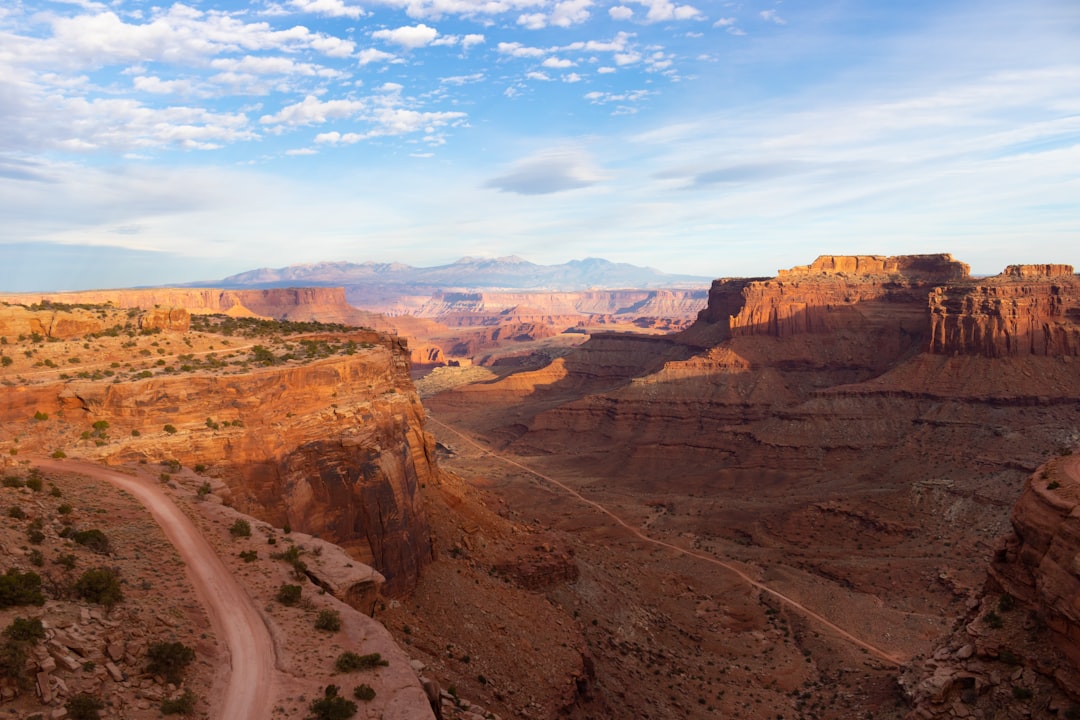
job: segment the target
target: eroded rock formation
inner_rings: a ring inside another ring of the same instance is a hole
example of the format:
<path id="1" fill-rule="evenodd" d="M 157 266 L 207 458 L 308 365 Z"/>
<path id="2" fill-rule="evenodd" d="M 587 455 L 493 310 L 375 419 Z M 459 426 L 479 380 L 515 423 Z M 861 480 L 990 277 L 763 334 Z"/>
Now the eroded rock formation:
<path id="1" fill-rule="evenodd" d="M 1045 709 L 1050 717 L 1072 717 L 1080 713 L 1080 546 L 1080 461 L 1069 456 L 1050 461 L 1030 477 L 1011 515 L 1012 533 L 1002 539 L 989 565 L 986 586 L 954 633 L 927 658 L 921 658 L 907 668 L 900 682 L 915 707 L 910 718 L 969 717 L 981 712 L 985 717 L 1029 718 L 1032 706 Z"/>
<path id="2" fill-rule="evenodd" d="M 930 295 L 931 335 L 931 352 L 944 354 L 974 354 L 989 357 L 1014 357 L 1026 355 L 1073 356 L 1080 354 L 1080 281 L 1069 265 L 1015 265 L 1007 268 L 1001 275 L 974 283 L 948 285 L 936 288 Z"/>

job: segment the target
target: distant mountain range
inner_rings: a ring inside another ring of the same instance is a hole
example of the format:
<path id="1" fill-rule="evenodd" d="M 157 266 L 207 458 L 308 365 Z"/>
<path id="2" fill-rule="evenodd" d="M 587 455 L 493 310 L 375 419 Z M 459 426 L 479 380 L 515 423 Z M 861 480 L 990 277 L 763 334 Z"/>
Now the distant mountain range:
<path id="1" fill-rule="evenodd" d="M 713 277 L 669 274 L 650 268 L 596 258 L 588 258 L 557 265 L 538 265 L 515 256 L 490 259 L 466 257 L 448 265 L 423 268 L 397 263 L 366 263 L 327 262 L 278 268 L 263 268 L 230 276 L 218 281 L 191 283 L 196 287 L 263 288 L 294 286 L 350 286 L 363 285 L 425 287 L 442 289 L 575 291 L 591 289 L 641 289 L 708 286 Z"/>

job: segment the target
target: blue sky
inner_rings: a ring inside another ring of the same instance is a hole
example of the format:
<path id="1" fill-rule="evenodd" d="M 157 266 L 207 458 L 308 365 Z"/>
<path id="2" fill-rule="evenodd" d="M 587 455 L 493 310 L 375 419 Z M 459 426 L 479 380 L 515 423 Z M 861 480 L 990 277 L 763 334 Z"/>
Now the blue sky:
<path id="1" fill-rule="evenodd" d="M 471 256 L 518 255 L 542 264 L 592 256 L 699 275 L 760 275 L 810 261 L 819 254 L 951 252 L 980 273 L 994 273 L 1013 262 L 1080 262 L 1080 4 L 1073 0 L 712 2 L 664 0 L 283 0 L 154 4 L 137 0 L 6 0 L 0 13 L 0 290 L 125 286 L 217 278 L 251 268 L 323 261 L 398 261 L 427 267 Z"/>

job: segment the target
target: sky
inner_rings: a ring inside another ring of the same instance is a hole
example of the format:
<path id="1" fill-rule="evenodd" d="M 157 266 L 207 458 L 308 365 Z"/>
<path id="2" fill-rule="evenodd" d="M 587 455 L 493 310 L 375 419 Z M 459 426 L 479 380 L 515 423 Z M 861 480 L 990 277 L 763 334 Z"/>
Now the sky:
<path id="1" fill-rule="evenodd" d="M 0 291 L 51 290 L 151 285 L 215 279 L 249 269 L 326 261 L 395 261 L 417 266 L 443 265 L 464 256 L 518 256 L 544 265 L 594 257 L 704 276 L 768 275 L 824 254 L 951 253 L 983 275 L 1026 261 L 1080 264 L 1080 3 L 1075 0 L 745 0 L 295 0 L 148 2 L 141 0 L 5 0 L 0 7 Z"/>

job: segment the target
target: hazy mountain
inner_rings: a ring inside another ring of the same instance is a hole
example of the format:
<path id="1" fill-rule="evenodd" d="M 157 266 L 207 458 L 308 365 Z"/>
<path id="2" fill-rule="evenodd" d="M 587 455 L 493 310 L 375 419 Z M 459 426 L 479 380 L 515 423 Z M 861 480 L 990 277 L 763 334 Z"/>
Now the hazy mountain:
<path id="1" fill-rule="evenodd" d="M 571 291 L 589 289 L 684 287 L 709 285 L 712 277 L 669 274 L 650 268 L 596 258 L 588 258 L 557 265 L 539 265 L 515 256 L 490 259 L 466 257 L 448 265 L 429 267 L 415 267 L 398 263 L 362 263 L 330 262 L 274 268 L 262 268 L 230 276 L 218 281 L 193 283 L 193 285 L 235 288 L 264 288 L 303 285 L 311 286 L 332 285 L 428 286 L 438 288 L 545 290 Z"/>

